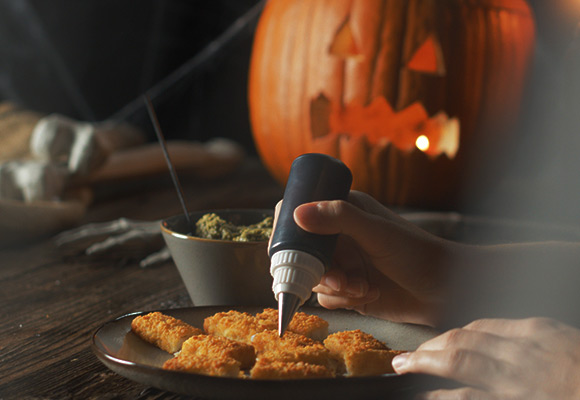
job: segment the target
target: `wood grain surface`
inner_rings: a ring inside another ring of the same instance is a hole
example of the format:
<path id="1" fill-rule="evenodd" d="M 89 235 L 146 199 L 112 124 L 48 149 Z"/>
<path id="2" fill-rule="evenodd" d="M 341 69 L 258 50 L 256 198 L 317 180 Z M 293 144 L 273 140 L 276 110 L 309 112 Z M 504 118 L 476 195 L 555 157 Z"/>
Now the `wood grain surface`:
<path id="1" fill-rule="evenodd" d="M 136 383 L 110 371 L 93 355 L 90 345 L 92 334 L 102 324 L 119 316 L 136 311 L 185 307 L 192 305 L 184 286 L 172 261 L 145 268 L 139 267 L 138 261 L 158 248 L 161 243 L 147 244 L 122 251 L 112 251 L 101 257 L 90 257 L 82 253 L 87 244 L 70 248 L 58 248 L 51 237 L 33 243 L 0 250 L 0 399 L 186 399 L 184 397 Z M 228 177 L 205 181 L 182 176 L 182 184 L 190 211 L 212 208 L 273 208 L 283 193 L 283 187 L 274 181 L 257 160 L 250 156 L 238 171 Z M 181 209 L 168 175 L 140 181 L 123 182 L 95 188 L 96 197 L 82 223 L 111 221 L 121 217 L 152 221 L 180 213 Z"/>

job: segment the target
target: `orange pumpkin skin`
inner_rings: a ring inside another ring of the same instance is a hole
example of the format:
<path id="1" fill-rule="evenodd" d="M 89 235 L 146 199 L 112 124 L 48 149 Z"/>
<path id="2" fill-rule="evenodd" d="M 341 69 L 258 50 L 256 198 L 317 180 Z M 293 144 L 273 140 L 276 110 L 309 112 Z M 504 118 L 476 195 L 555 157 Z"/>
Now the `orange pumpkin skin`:
<path id="1" fill-rule="evenodd" d="M 249 74 L 249 108 L 254 141 L 261 159 L 272 175 L 282 183 L 286 181 L 292 161 L 300 154 L 315 151 L 326 153 L 341 159 L 350 167 L 354 174 L 353 188 L 370 194 L 385 204 L 430 207 L 449 207 L 456 201 L 464 183 L 475 176 L 478 167 L 492 158 L 512 140 L 527 73 L 534 47 L 535 29 L 533 16 L 525 0 L 307 0 L 270 0 L 266 5 L 256 30 Z M 455 155 L 424 153 L 417 149 L 399 149 L 385 132 L 383 140 L 373 140 L 370 135 L 353 135 L 345 129 L 333 131 L 329 121 L 329 110 L 370 105 L 378 98 L 383 98 L 397 113 L 419 101 L 430 116 L 442 111 L 451 118 L 458 118 L 460 125 L 459 147 Z M 437 72 L 435 63 L 425 63 L 425 72 L 407 66 L 420 64 L 425 57 L 413 58 L 415 51 L 422 47 L 425 54 L 436 53 L 425 43 L 435 38 L 444 63 Z"/>

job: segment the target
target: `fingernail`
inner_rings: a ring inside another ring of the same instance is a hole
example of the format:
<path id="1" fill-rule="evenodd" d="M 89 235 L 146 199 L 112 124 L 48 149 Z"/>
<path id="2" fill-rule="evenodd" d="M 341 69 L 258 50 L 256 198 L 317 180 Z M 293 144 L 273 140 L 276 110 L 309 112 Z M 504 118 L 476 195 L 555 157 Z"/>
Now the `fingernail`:
<path id="1" fill-rule="evenodd" d="M 340 291 L 341 287 L 341 284 L 339 279 L 333 276 L 323 277 L 323 281 L 322 283 L 330 288 L 335 291 Z"/>
<path id="2" fill-rule="evenodd" d="M 398 372 L 403 369 L 408 360 L 409 356 L 409 353 L 403 353 L 393 358 L 392 363 L 393 368 Z"/>
<path id="3" fill-rule="evenodd" d="M 297 209 L 299 212 L 308 216 L 309 217 L 317 217 L 319 213 L 319 203 L 307 203 L 298 206 L 295 211 L 295 213 Z"/>

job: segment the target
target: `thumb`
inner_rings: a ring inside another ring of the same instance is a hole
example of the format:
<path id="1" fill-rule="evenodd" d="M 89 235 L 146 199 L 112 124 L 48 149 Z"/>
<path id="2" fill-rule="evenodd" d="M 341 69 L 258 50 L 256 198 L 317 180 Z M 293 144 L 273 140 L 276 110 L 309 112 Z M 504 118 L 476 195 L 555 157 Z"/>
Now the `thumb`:
<path id="1" fill-rule="evenodd" d="M 372 254 L 385 247 L 385 241 L 393 235 L 392 230 L 393 226 L 389 220 L 367 212 L 346 201 L 340 200 L 334 200 L 302 204 L 294 210 L 294 219 L 301 228 L 309 232 L 323 235 L 334 234 L 343 234 L 350 237 L 362 247 L 367 253 Z"/>

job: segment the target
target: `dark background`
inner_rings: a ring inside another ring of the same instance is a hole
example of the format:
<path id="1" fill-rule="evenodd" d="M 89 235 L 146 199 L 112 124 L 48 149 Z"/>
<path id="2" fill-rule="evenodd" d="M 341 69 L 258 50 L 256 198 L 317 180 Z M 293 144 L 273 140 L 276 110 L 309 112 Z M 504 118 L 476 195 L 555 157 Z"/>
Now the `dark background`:
<path id="1" fill-rule="evenodd" d="M 50 0 L 0 0 L 0 100 L 9 100 L 33 110 L 60 113 L 79 120 L 100 121 L 113 117 L 127 118 L 148 128 L 141 95 L 149 89 L 167 137 L 205 139 L 216 136 L 235 137 L 249 149 L 253 148 L 250 137 L 246 96 L 246 86 L 251 40 L 260 6 L 247 16 L 259 0 Z"/>

